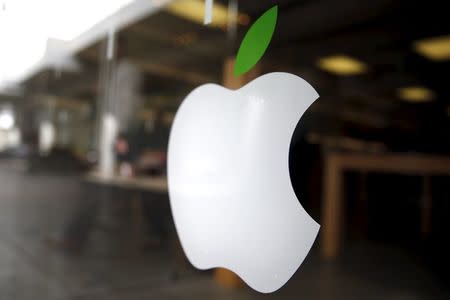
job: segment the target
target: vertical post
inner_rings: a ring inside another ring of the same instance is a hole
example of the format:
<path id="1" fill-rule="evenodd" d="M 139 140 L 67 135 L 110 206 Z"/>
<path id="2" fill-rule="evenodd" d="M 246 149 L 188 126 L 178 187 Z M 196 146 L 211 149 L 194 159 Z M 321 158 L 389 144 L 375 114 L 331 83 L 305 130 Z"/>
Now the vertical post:
<path id="1" fill-rule="evenodd" d="M 51 118 L 47 118 L 39 121 L 38 136 L 38 143 L 39 153 L 44 156 L 48 155 L 50 153 L 55 142 L 55 127 L 53 123 L 50 119 Z"/>
<path id="2" fill-rule="evenodd" d="M 112 99 L 112 89 L 114 88 L 113 79 L 113 72 L 115 65 L 115 58 L 113 54 L 114 44 L 113 44 L 115 40 L 113 35 L 109 34 L 107 38 L 103 42 L 100 48 L 99 58 L 100 62 L 99 94 L 97 103 L 98 109 L 97 108 L 98 117 L 97 121 L 98 139 L 99 169 L 101 175 L 107 177 L 112 176 L 115 168 L 115 158 L 113 150 L 113 144 L 117 134 L 118 126 L 117 117 L 113 114 Z"/>
<path id="3" fill-rule="evenodd" d="M 357 213 L 356 219 L 358 228 L 362 233 L 366 234 L 368 229 L 368 184 L 367 180 L 368 175 L 366 171 L 363 171 L 359 176 L 359 194 L 356 211 Z"/>
<path id="4" fill-rule="evenodd" d="M 337 256 L 339 249 L 342 231 L 341 229 L 342 225 L 342 201 L 341 197 L 342 189 L 342 173 L 340 169 L 339 158 L 328 152 L 325 156 L 324 193 L 324 200 L 322 204 L 322 241 L 321 250 L 323 258 L 331 259 Z"/>
<path id="5" fill-rule="evenodd" d="M 207 25 L 211 23 L 212 22 L 213 14 L 213 0 L 205 0 L 205 5 L 204 20 L 204 24 Z"/>
<path id="6" fill-rule="evenodd" d="M 237 77 L 235 76 L 233 71 L 234 69 L 235 57 L 228 57 L 225 61 L 224 67 L 223 78 L 223 86 L 230 89 L 238 89 L 254 79 L 256 79 L 261 73 L 261 64 L 256 65 L 253 69 L 246 73 L 241 76 Z"/>
<path id="7" fill-rule="evenodd" d="M 233 74 L 233 70 L 235 61 L 235 57 L 227 57 L 224 64 L 223 77 L 223 83 L 224 87 L 231 89 L 237 89 L 244 85 L 245 81 L 243 76 L 237 77 L 236 78 Z"/>
<path id="8" fill-rule="evenodd" d="M 228 57 L 225 61 L 224 65 L 223 74 L 223 86 L 230 89 L 237 89 L 241 87 L 250 81 L 258 77 L 261 69 L 257 66 L 253 70 L 242 76 L 238 77 L 234 76 L 233 72 L 235 57 Z M 244 286 L 244 282 L 233 272 L 223 268 L 217 268 L 214 272 L 214 278 L 216 282 L 223 286 L 231 288 L 239 288 Z"/>
<path id="9" fill-rule="evenodd" d="M 117 135 L 118 129 L 118 125 L 116 117 L 111 113 L 103 113 L 101 117 L 101 124 L 100 139 L 99 164 L 100 174 L 105 177 L 111 177 L 114 173 L 116 163 L 113 145 Z"/>
<path id="10" fill-rule="evenodd" d="M 431 231 L 431 220 L 432 202 L 431 181 L 430 176 L 425 176 L 423 179 L 422 201 L 421 214 L 421 232 L 422 238 L 426 238 L 429 234 Z"/>

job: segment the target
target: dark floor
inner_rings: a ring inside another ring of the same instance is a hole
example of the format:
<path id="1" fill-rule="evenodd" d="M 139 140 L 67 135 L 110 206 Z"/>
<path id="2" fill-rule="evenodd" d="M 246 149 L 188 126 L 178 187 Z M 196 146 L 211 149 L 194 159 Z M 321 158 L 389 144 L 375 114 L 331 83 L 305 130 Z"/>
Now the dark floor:
<path id="1" fill-rule="evenodd" d="M 112 232 L 94 231 L 90 245 L 85 254 L 78 256 L 73 256 L 48 247 L 45 241 L 48 237 L 57 236 L 70 216 L 83 194 L 78 181 L 72 177 L 49 175 L 28 175 L 0 164 L 0 300 L 7 299 L 128 299 L 345 299 L 450 299 L 449 291 L 418 258 L 402 249 L 397 249 L 384 245 L 375 245 L 367 242 L 355 243 L 348 247 L 339 261 L 333 263 L 320 261 L 315 248 L 300 270 L 289 283 L 278 292 L 268 295 L 259 294 L 247 288 L 239 290 L 229 290 L 218 286 L 211 280 L 208 272 L 184 271 L 178 280 L 172 280 L 173 270 L 177 268 L 170 252 L 155 249 L 146 251 L 139 259 L 114 250 L 127 243 L 123 235 L 116 235 Z"/>

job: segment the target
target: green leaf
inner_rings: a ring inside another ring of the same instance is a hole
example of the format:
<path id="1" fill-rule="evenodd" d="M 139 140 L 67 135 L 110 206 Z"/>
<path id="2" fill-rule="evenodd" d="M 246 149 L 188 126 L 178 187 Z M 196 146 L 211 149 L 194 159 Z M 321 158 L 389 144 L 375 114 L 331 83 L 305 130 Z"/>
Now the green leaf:
<path id="1" fill-rule="evenodd" d="M 274 33 L 277 21 L 278 13 L 278 6 L 274 6 L 263 14 L 251 27 L 245 36 L 240 46 L 237 56 L 234 68 L 234 75 L 239 76 L 247 72 L 257 64 L 267 50 Z"/>

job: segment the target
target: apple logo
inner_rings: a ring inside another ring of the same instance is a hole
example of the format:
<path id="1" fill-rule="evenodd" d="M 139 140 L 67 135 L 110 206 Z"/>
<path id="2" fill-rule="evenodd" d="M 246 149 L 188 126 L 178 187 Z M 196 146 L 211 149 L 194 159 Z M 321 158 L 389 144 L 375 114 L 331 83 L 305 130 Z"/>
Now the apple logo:
<path id="1" fill-rule="evenodd" d="M 236 273 L 252 288 L 263 293 L 274 292 L 285 284 L 297 270 L 307 255 L 315 240 L 320 227 L 307 213 L 298 201 L 291 184 L 288 159 L 291 139 L 297 124 L 303 114 L 319 96 L 311 85 L 296 75 L 280 72 L 263 75 L 235 92 L 214 84 L 208 84 L 198 87 L 188 95 L 179 108 L 173 123 L 169 140 L 168 155 L 168 178 L 170 202 L 175 224 L 183 249 L 191 263 L 198 269 L 224 267 Z"/>

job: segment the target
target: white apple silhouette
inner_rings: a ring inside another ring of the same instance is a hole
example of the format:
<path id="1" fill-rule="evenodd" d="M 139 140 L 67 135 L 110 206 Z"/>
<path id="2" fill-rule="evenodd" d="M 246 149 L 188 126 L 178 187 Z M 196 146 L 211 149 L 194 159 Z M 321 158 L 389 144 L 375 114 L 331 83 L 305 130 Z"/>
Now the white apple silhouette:
<path id="1" fill-rule="evenodd" d="M 320 227 L 307 213 L 298 201 L 291 184 L 288 162 L 290 142 L 297 123 L 306 110 L 318 97 L 317 92 L 305 81 L 299 77 L 288 73 L 272 73 L 261 76 L 235 92 L 214 84 L 206 84 L 192 91 L 181 105 L 174 120 L 169 140 L 168 161 L 168 177 L 170 201 L 176 227 L 183 248 L 190 262 L 199 269 L 222 267 L 229 269 L 238 274 L 251 288 L 264 293 L 272 292 L 283 286 L 293 275 L 305 258 L 314 242 Z"/>

